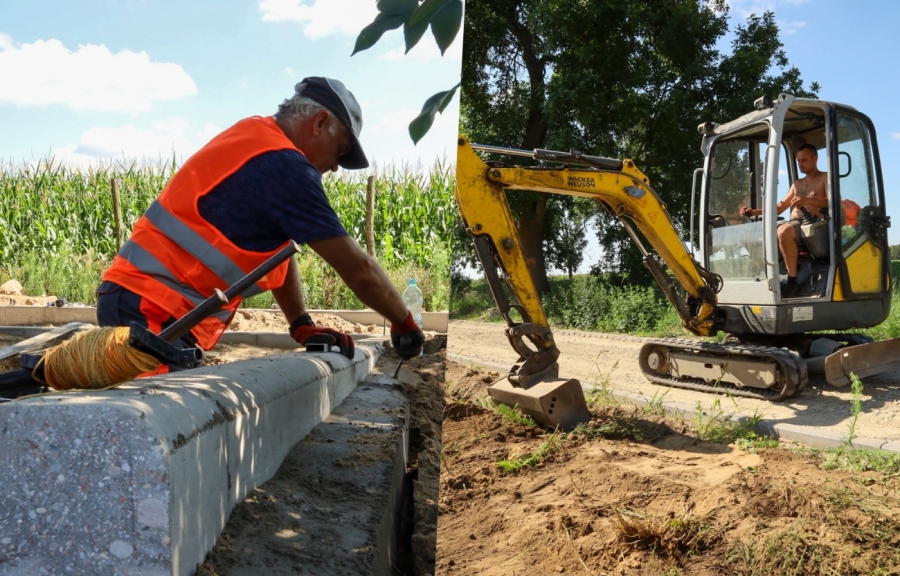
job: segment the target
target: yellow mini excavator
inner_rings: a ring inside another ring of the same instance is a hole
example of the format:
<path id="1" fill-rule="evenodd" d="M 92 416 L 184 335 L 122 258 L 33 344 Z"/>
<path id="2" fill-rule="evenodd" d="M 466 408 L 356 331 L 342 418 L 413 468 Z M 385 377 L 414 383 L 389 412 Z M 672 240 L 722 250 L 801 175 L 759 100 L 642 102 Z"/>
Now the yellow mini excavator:
<path id="1" fill-rule="evenodd" d="M 674 226 L 664 204 L 633 161 L 546 150 L 528 151 L 472 144 L 460 137 L 457 161 L 457 203 L 499 310 L 508 324 L 506 335 L 520 358 L 507 377 L 488 389 L 495 401 L 519 407 L 544 424 L 569 428 L 588 417 L 580 382 L 558 377 L 558 351 L 527 266 L 506 198 L 506 191 L 527 190 L 591 198 L 618 217 L 644 256 L 643 261 L 681 317 L 683 327 L 698 336 L 728 335 L 721 343 L 687 339 L 656 339 L 643 344 L 638 358 L 643 373 L 650 381 L 669 386 L 777 401 L 797 395 L 807 383 L 808 371 L 823 372 L 831 386 L 847 385 L 851 371 L 861 377 L 900 367 L 900 339 L 875 342 L 860 334 L 811 334 L 818 331 L 839 331 L 876 326 L 888 317 L 891 301 L 891 279 L 883 185 L 874 127 L 867 116 L 846 105 L 782 94 L 776 99 L 758 98 L 754 111 L 726 124 L 701 123 L 703 166 L 694 172 L 689 233 L 683 239 Z M 828 207 L 816 216 L 805 213 L 801 222 L 797 281 L 790 296 L 781 294 L 786 271 L 779 249 L 777 203 L 800 176 L 796 153 L 811 144 L 818 152 L 818 168 L 827 175 Z M 526 167 L 483 161 L 475 151 L 532 157 L 546 165 Z M 762 210 L 762 216 L 741 216 L 743 207 Z M 694 203 L 700 204 L 695 242 Z"/>

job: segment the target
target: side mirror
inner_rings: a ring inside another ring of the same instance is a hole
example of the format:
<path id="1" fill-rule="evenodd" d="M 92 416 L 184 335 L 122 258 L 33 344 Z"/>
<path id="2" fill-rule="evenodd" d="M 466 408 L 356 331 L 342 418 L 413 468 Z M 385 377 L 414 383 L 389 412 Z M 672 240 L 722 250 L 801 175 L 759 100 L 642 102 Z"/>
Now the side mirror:
<path id="1" fill-rule="evenodd" d="M 851 173 L 852 169 L 852 163 L 850 154 L 843 151 L 838 152 L 839 157 L 838 168 L 838 173 L 839 178 L 843 178 L 847 176 Z M 845 164 L 846 166 L 846 172 L 844 169 Z M 846 158 L 846 165 L 844 162 Z"/>

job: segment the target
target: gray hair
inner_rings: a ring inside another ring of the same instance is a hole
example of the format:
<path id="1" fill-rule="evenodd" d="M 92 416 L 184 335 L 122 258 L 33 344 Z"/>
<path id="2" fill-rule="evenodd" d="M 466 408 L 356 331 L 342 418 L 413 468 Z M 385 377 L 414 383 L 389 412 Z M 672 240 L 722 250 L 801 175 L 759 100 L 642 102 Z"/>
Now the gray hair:
<path id="1" fill-rule="evenodd" d="M 330 111 L 326 108 L 311 98 L 296 93 L 290 98 L 285 100 L 279 105 L 278 110 L 274 115 L 275 119 L 280 122 L 285 122 L 291 124 L 296 124 L 323 111 L 328 111 L 330 116 L 327 128 L 328 132 L 332 135 L 337 135 L 343 122 Z"/>

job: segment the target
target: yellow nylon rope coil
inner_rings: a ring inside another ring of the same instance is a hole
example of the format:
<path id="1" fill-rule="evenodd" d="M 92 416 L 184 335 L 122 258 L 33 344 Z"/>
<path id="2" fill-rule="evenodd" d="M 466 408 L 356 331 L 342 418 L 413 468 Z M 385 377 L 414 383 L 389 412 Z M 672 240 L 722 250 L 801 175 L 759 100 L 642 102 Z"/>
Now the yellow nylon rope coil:
<path id="1" fill-rule="evenodd" d="M 43 366 L 46 383 L 56 390 L 87 389 L 100 389 L 123 383 L 143 373 L 157 370 L 160 364 L 155 358 L 136 349 L 128 344 L 130 330 L 127 326 L 114 328 L 102 328 L 80 333 L 71 339 L 46 351 L 38 366 Z"/>

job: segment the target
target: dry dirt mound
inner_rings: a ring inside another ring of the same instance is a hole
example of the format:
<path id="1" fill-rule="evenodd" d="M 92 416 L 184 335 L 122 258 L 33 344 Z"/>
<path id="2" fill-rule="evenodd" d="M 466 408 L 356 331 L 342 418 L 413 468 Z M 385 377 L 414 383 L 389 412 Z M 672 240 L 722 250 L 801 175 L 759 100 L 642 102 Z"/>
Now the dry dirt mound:
<path id="1" fill-rule="evenodd" d="M 289 327 L 281 310 L 239 309 L 236 313 L 232 322 L 227 330 L 242 331 L 273 331 L 277 332 L 287 331 Z M 318 326 L 327 327 L 348 333 L 380 333 L 382 327 L 371 324 L 367 325 L 349 322 L 331 313 L 312 313 L 311 317 Z"/>
<path id="2" fill-rule="evenodd" d="M 894 574 L 900 566 L 897 478 L 821 470 L 819 458 L 778 448 L 746 453 L 733 446 L 702 442 L 693 437 L 691 423 L 608 407 L 592 411 L 593 422 L 578 434 L 563 436 L 501 418 L 494 412 L 449 396 L 444 420 L 440 510 L 435 574 L 700 574 Z M 448 363 L 448 390 L 477 388 L 488 375 Z M 527 457 L 537 464 L 506 472 L 498 462 L 522 463 Z"/>

